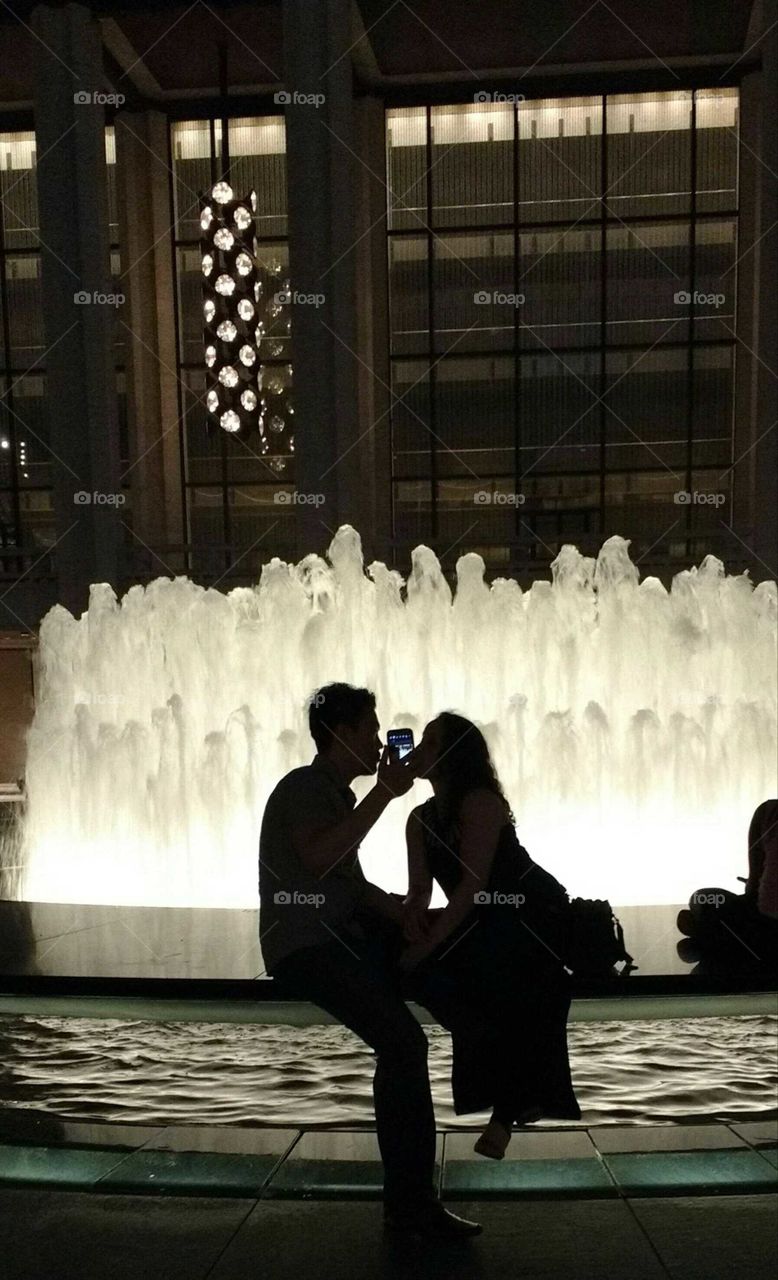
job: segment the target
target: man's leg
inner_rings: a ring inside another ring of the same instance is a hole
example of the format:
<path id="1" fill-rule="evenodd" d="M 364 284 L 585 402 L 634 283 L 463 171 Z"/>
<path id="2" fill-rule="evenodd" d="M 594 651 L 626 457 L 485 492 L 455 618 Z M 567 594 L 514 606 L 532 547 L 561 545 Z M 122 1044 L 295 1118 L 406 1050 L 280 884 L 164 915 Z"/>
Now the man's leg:
<path id="1" fill-rule="evenodd" d="M 377 1137 L 385 1169 L 384 1202 L 392 1210 L 412 1209 L 437 1198 L 434 1187 L 435 1123 L 427 1065 L 427 1041 L 424 1031 L 407 1007 L 390 975 L 361 955 L 359 943 L 350 938 L 294 952 L 277 967 L 277 976 L 290 993 L 308 999 L 337 1018 L 377 1053 L 373 1086 Z"/>

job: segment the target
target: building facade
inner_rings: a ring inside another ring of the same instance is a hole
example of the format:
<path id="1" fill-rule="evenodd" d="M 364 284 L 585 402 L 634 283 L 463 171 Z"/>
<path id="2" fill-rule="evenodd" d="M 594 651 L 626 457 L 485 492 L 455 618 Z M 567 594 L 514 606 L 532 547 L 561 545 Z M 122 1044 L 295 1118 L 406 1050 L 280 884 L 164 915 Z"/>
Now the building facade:
<path id="1" fill-rule="evenodd" d="M 182 572 L 219 589 L 255 581 L 267 560 L 323 552 L 343 522 L 359 529 L 366 555 L 407 572 L 415 545 L 431 545 L 449 573 L 463 551 L 478 551 L 492 574 L 544 577 L 564 542 L 591 554 L 613 533 L 627 537 L 642 571 L 665 579 L 711 554 L 758 580 L 777 576 L 776 175 L 776 6 L 712 4 L 703 28 L 684 4 L 637 30 L 624 19 L 566 30 L 562 4 L 557 42 L 508 23 L 494 29 L 457 3 L 425 28 L 417 14 L 339 0 L 284 0 L 284 4 L 192 6 L 38 5 L 2 23 L 0 130 L 2 331 L 0 345 L 0 630 L 31 630 L 55 601 L 80 613 L 92 582 L 108 581 L 117 589 Z M 264 438 L 206 429 L 200 214 L 204 193 L 221 178 L 241 196 L 256 191 Z"/>

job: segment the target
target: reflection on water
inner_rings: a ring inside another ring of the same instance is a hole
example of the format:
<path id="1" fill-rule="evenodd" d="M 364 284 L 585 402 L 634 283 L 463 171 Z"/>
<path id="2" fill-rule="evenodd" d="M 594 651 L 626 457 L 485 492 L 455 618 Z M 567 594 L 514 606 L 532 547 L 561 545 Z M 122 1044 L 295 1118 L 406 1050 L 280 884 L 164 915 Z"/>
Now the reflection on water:
<path id="1" fill-rule="evenodd" d="M 329 1025 L 298 1028 L 289 1026 L 12 1017 L 0 1019 L 0 1042 L 5 1070 L 0 1076 L 0 1105 L 28 1107 L 75 1119 L 153 1124 L 287 1124 L 358 1123 L 372 1121 L 372 1055 L 346 1028 Z M 636 1122 L 761 1118 L 778 1115 L 778 1017 L 762 1016 L 571 1024 L 568 1030 L 573 1079 L 585 1123 Z M 430 1072 L 439 1123 L 473 1124 L 474 1116 L 455 1118 L 450 1099 L 450 1039 L 442 1029 L 428 1026 Z"/>

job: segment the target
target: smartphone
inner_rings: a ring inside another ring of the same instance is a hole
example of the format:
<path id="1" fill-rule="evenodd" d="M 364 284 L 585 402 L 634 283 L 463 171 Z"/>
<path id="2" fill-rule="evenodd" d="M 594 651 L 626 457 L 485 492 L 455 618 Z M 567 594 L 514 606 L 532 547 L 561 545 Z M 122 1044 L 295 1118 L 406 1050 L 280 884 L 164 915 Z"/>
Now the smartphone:
<path id="1" fill-rule="evenodd" d="M 387 746 L 396 753 L 401 760 L 412 751 L 414 747 L 414 740 L 413 731 L 408 728 L 397 729 L 389 730 L 387 734 Z"/>

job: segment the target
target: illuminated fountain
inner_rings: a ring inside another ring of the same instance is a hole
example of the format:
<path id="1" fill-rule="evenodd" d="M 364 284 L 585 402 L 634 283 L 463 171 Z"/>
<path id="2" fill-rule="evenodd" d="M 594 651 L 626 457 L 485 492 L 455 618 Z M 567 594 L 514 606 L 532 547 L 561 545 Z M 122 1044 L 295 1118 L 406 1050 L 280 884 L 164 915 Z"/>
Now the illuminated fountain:
<path id="1" fill-rule="evenodd" d="M 120 602 L 107 584 L 92 587 L 89 609 L 78 621 L 57 605 L 41 623 L 38 695 L 27 764 L 28 809 L 19 895 L 30 901 L 255 908 L 257 901 L 257 837 L 266 797 L 281 775 L 314 755 L 305 720 L 305 700 L 317 685 L 340 679 L 375 689 L 382 729 L 409 724 L 418 736 L 426 720 L 445 707 L 459 710 L 483 725 L 526 848 L 578 896 L 609 897 L 614 904 L 680 902 L 705 884 L 741 889 L 735 877 L 746 872 L 746 831 L 753 807 L 776 790 L 776 584 L 727 575 L 715 557 L 675 576 L 669 593 L 655 577 L 640 581 L 623 538 L 609 538 L 595 562 L 567 545 L 552 565 L 553 582 L 537 581 L 524 593 L 512 579 L 485 584 L 483 561 L 474 553 L 460 557 L 453 597 L 431 549 L 416 548 L 409 582 L 377 562 L 364 571 L 359 535 L 346 525 L 334 537 L 327 561 L 311 554 L 295 567 L 274 559 L 264 567 L 258 586 L 222 593 L 177 577 L 131 588 Z M 428 784 L 418 783 L 408 797 L 392 804 L 362 846 L 364 871 L 387 889 L 405 890 L 404 820 L 409 808 L 429 795 Z M 354 783 L 360 799 L 372 780 Z"/>

